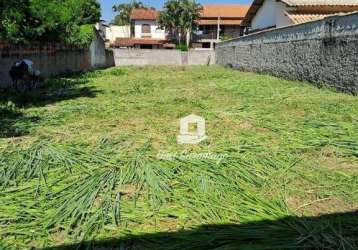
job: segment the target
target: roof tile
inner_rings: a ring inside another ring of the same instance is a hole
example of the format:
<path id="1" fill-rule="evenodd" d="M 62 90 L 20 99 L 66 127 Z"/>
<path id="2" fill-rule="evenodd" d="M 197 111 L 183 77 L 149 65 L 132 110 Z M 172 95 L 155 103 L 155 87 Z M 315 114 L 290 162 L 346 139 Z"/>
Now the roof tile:
<path id="1" fill-rule="evenodd" d="M 329 6 L 358 6 L 358 0 L 280 0 L 283 2 L 291 6 L 318 6 L 322 5 Z"/>
<path id="2" fill-rule="evenodd" d="M 201 15 L 202 18 L 207 18 L 228 17 L 243 18 L 246 14 L 250 6 L 249 5 L 231 4 L 210 4 L 206 5 L 203 5 L 203 9 Z"/>
<path id="3" fill-rule="evenodd" d="M 144 38 L 117 38 L 113 45 L 115 46 L 122 47 L 133 46 L 137 44 L 140 45 L 162 45 L 168 42 L 167 41 L 167 40 L 156 39 Z"/>
<path id="4" fill-rule="evenodd" d="M 133 20 L 155 20 L 157 19 L 159 15 L 159 11 L 158 11 L 154 9 L 149 9 L 142 8 L 138 9 L 134 9 L 131 14 L 130 19 Z"/>
<path id="5" fill-rule="evenodd" d="M 303 8 L 307 9 L 302 14 L 310 14 L 314 15 L 323 14 L 332 14 L 342 12 L 346 13 L 356 11 L 358 6 L 358 0 L 277 0 L 286 4 L 291 7 L 299 8 Z M 265 0 L 254 0 L 244 19 L 244 25 L 248 25 L 252 20 L 257 13 L 257 12 L 262 6 Z M 332 8 L 327 11 L 327 7 Z M 307 13 L 308 10 L 311 13 Z M 323 7 L 325 7 L 324 12 Z"/>
<path id="6" fill-rule="evenodd" d="M 325 14 L 305 14 L 291 13 L 287 12 L 285 13 L 291 21 L 295 24 L 303 23 L 313 21 L 320 20 L 331 15 Z"/>

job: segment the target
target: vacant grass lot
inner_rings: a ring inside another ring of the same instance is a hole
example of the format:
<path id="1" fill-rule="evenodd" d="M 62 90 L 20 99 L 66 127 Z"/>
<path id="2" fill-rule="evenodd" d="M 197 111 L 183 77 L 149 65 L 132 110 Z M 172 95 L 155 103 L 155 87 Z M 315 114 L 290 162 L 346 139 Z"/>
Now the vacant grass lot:
<path id="1" fill-rule="evenodd" d="M 115 68 L 71 77 L 54 79 L 48 82 L 46 87 L 27 94 L 0 93 L 0 121 L 0 246 L 17 249 L 42 248 L 72 244 L 85 240 L 84 246 L 107 245 L 137 249 L 331 249 L 358 249 L 358 213 L 348 213 L 358 209 L 358 98 L 316 88 L 306 83 L 288 81 L 269 76 L 235 71 L 216 66 L 208 67 L 140 67 Z M 176 138 L 179 132 L 179 118 L 193 113 L 205 117 L 208 139 L 197 145 L 177 145 Z M 202 158 L 196 156 L 205 152 L 212 156 L 219 155 L 222 159 Z M 159 159 L 158 154 L 173 155 L 173 159 Z"/>

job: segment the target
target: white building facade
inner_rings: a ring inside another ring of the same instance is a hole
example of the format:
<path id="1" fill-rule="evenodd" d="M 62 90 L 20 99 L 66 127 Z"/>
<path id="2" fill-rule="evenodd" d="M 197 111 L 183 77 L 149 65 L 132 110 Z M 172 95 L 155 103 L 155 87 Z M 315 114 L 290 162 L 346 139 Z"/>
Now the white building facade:
<path id="1" fill-rule="evenodd" d="M 259 9 L 254 17 L 251 22 L 251 27 L 253 30 L 269 28 L 270 27 L 281 27 L 285 26 L 290 25 L 292 24 L 291 20 L 285 15 L 285 11 L 287 11 L 287 7 L 284 3 L 274 0 L 265 0 L 261 8 Z"/>
<path id="2" fill-rule="evenodd" d="M 130 37 L 126 38 L 117 37 L 114 43 L 112 43 L 112 47 L 121 48 L 129 48 L 152 49 L 170 49 L 175 48 L 175 44 L 170 43 L 167 39 L 167 34 L 165 30 L 160 28 L 158 24 L 157 20 L 159 16 L 160 12 L 154 9 L 150 8 L 139 8 L 132 11 L 130 18 Z"/>
<path id="3" fill-rule="evenodd" d="M 156 20 L 133 20 L 134 30 L 133 38 L 145 38 L 158 39 L 165 40 L 167 35 L 165 31 L 165 30 L 159 28 L 158 24 L 157 24 Z"/>
<path id="4" fill-rule="evenodd" d="M 131 36 L 130 31 L 131 31 L 130 26 L 130 25 L 125 26 L 111 25 L 112 24 L 109 25 L 102 21 L 95 25 L 96 28 L 99 32 L 102 37 L 106 42 L 111 44 L 116 41 L 117 38 L 128 38 Z"/>
<path id="5" fill-rule="evenodd" d="M 244 25 L 250 26 L 250 30 L 253 31 L 262 30 L 272 28 L 278 28 L 290 25 L 319 20 L 331 15 L 339 13 L 347 13 L 355 11 L 358 11 L 358 0 L 254 0 L 247 13 L 244 19 Z"/>
<path id="6" fill-rule="evenodd" d="M 106 30 L 106 39 L 107 39 L 112 43 L 118 38 L 129 38 L 130 36 L 130 27 L 129 25 L 125 26 L 110 25 Z"/>

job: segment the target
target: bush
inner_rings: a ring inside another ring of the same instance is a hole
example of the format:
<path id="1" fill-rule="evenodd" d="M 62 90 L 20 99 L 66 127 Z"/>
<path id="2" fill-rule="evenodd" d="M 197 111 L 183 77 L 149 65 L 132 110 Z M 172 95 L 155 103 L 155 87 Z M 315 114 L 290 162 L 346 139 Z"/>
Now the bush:
<path id="1" fill-rule="evenodd" d="M 7 115 L 15 113 L 19 112 L 18 111 L 15 104 L 13 102 L 9 101 L 6 103 L 0 103 L 0 115 Z"/>
<path id="2" fill-rule="evenodd" d="M 176 47 L 176 49 L 183 51 L 188 51 L 188 46 L 184 44 L 177 44 Z"/>
<path id="3" fill-rule="evenodd" d="M 231 40 L 231 39 L 235 38 L 235 37 L 227 35 L 222 35 L 221 37 L 220 35 L 220 40 L 223 41 Z"/>
<path id="4" fill-rule="evenodd" d="M 89 24 L 85 24 L 87 25 L 75 26 L 74 26 L 70 29 L 72 29 L 70 32 L 71 35 L 70 36 L 67 40 L 70 44 L 76 45 L 81 47 L 85 47 L 89 46 L 92 41 L 94 36 L 93 25 Z"/>

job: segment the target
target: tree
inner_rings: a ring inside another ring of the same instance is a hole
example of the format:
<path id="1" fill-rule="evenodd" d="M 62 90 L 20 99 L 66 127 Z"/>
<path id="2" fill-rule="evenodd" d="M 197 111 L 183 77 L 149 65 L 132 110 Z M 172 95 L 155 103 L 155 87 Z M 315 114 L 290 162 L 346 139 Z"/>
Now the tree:
<path id="1" fill-rule="evenodd" d="M 181 44 L 183 39 L 186 35 L 186 44 L 189 48 L 190 40 L 190 35 L 192 31 L 196 26 L 197 21 L 200 17 L 200 12 L 203 7 L 194 0 L 168 0 L 164 6 L 164 11 L 161 12 L 158 21 L 161 28 L 165 28 L 169 33 L 178 39 L 178 43 Z"/>
<path id="2" fill-rule="evenodd" d="M 79 23 L 80 25 L 91 24 L 97 23 L 100 19 L 101 15 L 101 8 L 100 3 L 96 0 L 82 0 L 82 2 L 79 6 L 81 6 L 81 9 L 78 11 L 82 14 L 80 18 Z M 78 2 L 81 2 L 81 1 L 76 0 L 75 3 L 78 6 Z"/>
<path id="3" fill-rule="evenodd" d="M 97 23 L 100 19 L 101 15 L 101 10 L 100 5 L 97 0 L 68 0 L 68 5 L 66 9 L 71 9 L 70 15 L 65 15 L 65 17 L 70 19 L 66 22 L 67 24 L 66 29 L 66 33 L 68 36 L 65 40 L 71 44 L 83 46 L 87 46 L 92 41 L 93 35 L 93 24 Z"/>
<path id="4" fill-rule="evenodd" d="M 78 45 L 85 45 L 90 42 L 89 34 L 93 34 L 93 30 L 88 28 L 88 25 L 91 25 L 99 21 L 101 13 L 99 3 L 95 0 L 6 0 L 0 0 L 0 39 L 15 43 L 23 43 L 31 41 L 48 42 L 65 42 Z"/>
<path id="5" fill-rule="evenodd" d="M 21 41 L 22 37 L 24 34 L 27 28 L 30 24 L 28 23 L 32 20 L 26 20 L 26 16 L 28 15 L 29 10 L 28 8 L 29 4 L 29 0 L 0 0 L 0 39 L 4 40 Z"/>
<path id="6" fill-rule="evenodd" d="M 118 12 L 118 14 L 112 22 L 113 24 L 118 25 L 126 25 L 130 24 L 130 17 L 133 10 L 133 9 L 140 8 L 147 8 L 141 1 L 133 0 L 132 2 L 128 3 L 121 4 L 115 5 L 113 7 L 113 11 Z"/>

